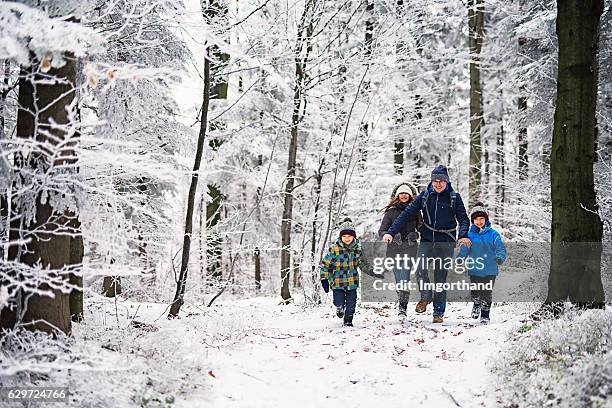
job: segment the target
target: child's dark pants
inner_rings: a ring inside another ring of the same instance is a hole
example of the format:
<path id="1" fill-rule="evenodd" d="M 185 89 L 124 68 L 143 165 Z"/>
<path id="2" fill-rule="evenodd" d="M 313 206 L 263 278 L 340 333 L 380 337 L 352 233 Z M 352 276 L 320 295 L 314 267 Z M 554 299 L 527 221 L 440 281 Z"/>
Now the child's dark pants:
<path id="1" fill-rule="evenodd" d="M 475 304 L 479 304 L 481 307 L 481 317 L 485 318 L 489 318 L 490 311 L 490 307 L 492 302 L 492 290 L 472 290 L 471 293 L 472 300 Z M 470 279 L 471 283 L 479 283 L 486 284 L 491 282 L 491 288 L 495 281 L 496 276 L 492 275 L 488 276 L 478 276 L 470 275 Z"/>
<path id="2" fill-rule="evenodd" d="M 345 308 L 345 316 L 350 316 L 352 317 L 355 312 L 357 297 L 357 290 L 355 289 L 350 290 L 340 289 L 333 289 L 333 302 L 336 307 L 341 307 Z"/>

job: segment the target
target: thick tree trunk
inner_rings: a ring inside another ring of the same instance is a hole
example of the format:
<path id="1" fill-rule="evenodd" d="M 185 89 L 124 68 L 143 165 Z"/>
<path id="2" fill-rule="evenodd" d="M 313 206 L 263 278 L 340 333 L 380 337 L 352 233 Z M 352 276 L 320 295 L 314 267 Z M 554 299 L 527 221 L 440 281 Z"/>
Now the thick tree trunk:
<path id="1" fill-rule="evenodd" d="M 170 307 L 168 318 L 172 318 L 177 317 L 181 307 L 184 302 L 184 295 L 188 272 L 191 242 L 193 227 L 193 214 L 195 206 L 197 187 L 201 162 L 206 134 L 208 119 L 208 113 L 210 97 L 210 66 L 209 55 L 206 55 L 204 61 L 204 79 L 203 100 L 201 112 L 200 127 L 197 144 L 196 155 L 194 161 L 190 187 L 188 194 L 187 207 L 180 271 L 176 290 L 173 301 Z"/>
<path id="2" fill-rule="evenodd" d="M 556 24 L 559 43 L 558 74 L 551 161 L 552 235 L 551 262 L 547 303 L 562 301 L 568 298 L 574 303 L 596 305 L 603 305 L 604 295 L 601 279 L 601 258 L 602 222 L 599 216 L 594 186 L 593 170 L 596 121 L 595 113 L 597 96 L 597 57 L 599 20 L 603 9 L 603 0 L 557 0 L 558 11 Z"/>
<path id="3" fill-rule="evenodd" d="M 44 73 L 40 71 L 45 64 L 34 59 L 31 66 L 21 70 L 19 85 L 19 108 L 17 118 L 17 137 L 37 141 L 41 149 L 26 156 L 18 155 L 15 160 L 15 168 L 35 168 L 39 171 L 47 171 L 54 167 L 70 166 L 74 169 L 77 159 L 74 147 L 78 141 L 78 134 L 72 125 L 74 114 L 72 104 L 76 95 L 76 61 L 73 55 L 65 54 L 62 68 L 50 68 Z M 13 246 L 9 251 L 9 259 L 33 267 L 37 265 L 54 270 L 59 270 L 82 260 L 82 255 L 71 248 L 71 240 L 80 239 L 80 227 L 76 215 L 64 209 L 56 209 L 51 204 L 52 200 L 38 192 L 35 198 L 15 197 L 12 205 L 15 216 L 12 221 L 9 238 L 16 241 L 22 238 L 30 238 L 29 242 L 21 247 Z M 71 330 L 71 312 L 68 294 L 43 283 L 36 289 L 53 292 L 53 297 L 30 293 L 21 292 L 15 309 L 8 314 L 8 323 L 3 312 L 2 321 L 3 328 L 9 323 L 19 323 L 31 330 L 39 330 L 51 333 L 58 331 L 69 334 Z M 67 274 L 49 272 L 49 276 L 55 280 L 67 284 L 69 279 Z M 24 214 L 34 206 L 36 213 L 35 221 L 28 223 Z M 61 154 L 57 152 L 58 143 L 63 143 Z M 26 175 L 20 174 L 27 185 Z"/>
<path id="4" fill-rule="evenodd" d="M 476 202 L 480 200 L 481 186 L 481 153 L 482 149 L 481 144 L 481 129 L 483 125 L 482 89 L 480 75 L 480 56 L 484 35 L 484 0 L 468 0 L 469 45 L 470 55 L 469 71 L 470 79 L 470 145 L 469 168 L 469 207 L 473 206 Z"/>

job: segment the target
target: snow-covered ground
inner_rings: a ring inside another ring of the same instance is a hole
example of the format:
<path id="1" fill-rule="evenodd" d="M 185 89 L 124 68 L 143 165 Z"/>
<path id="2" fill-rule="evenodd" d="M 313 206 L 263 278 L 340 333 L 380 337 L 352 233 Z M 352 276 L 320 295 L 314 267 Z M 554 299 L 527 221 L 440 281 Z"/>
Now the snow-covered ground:
<path id="1" fill-rule="evenodd" d="M 101 352 L 122 355 L 117 361 L 116 372 L 108 371 L 96 381 L 112 381 L 116 400 L 113 406 L 129 406 L 145 400 L 144 406 L 201 407 L 273 407 L 287 405 L 294 407 L 327 407 L 418 406 L 438 408 L 449 407 L 498 407 L 492 376 L 487 367 L 488 358 L 497 353 L 510 330 L 517 330 L 528 311 L 519 305 L 493 306 L 491 325 L 484 326 L 469 317 L 471 303 L 449 303 L 444 324 L 431 323 L 431 304 L 427 315 L 411 316 L 401 324 L 392 305 L 365 303 L 358 306 L 353 328 L 345 328 L 334 314 L 330 298 L 326 297 L 322 307 L 304 307 L 298 303 L 280 306 L 276 298 L 262 297 L 233 301 L 224 301 L 210 308 L 185 305 L 178 320 L 168 321 L 164 312 L 167 305 L 119 302 L 117 309 L 120 317 L 117 323 L 114 302 L 103 299 L 88 305 L 90 323 L 76 328 L 78 341 L 100 342 Z M 96 399 L 96 390 L 91 390 L 91 399 Z"/>

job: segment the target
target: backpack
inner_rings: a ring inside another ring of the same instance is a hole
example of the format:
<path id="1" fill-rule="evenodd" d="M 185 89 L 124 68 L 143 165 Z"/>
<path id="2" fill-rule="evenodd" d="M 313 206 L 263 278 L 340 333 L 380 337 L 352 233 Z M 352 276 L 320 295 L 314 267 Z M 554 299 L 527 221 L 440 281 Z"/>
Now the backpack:
<path id="1" fill-rule="evenodd" d="M 422 220 L 422 225 L 431 230 L 435 232 L 439 232 L 448 234 L 450 236 L 455 239 L 454 234 L 450 234 L 456 231 L 457 227 L 449 230 L 442 230 L 436 229 L 429 225 L 425 221 L 425 216 Z M 426 189 L 423 194 L 422 201 L 421 210 L 425 210 L 427 214 L 428 221 L 432 222 L 431 221 L 431 217 L 429 213 L 429 210 L 427 206 L 427 201 L 429 197 L 429 191 L 430 190 Z M 455 206 L 457 195 L 456 191 L 450 191 L 450 202 L 453 214 L 453 218 L 456 219 L 456 208 Z"/>

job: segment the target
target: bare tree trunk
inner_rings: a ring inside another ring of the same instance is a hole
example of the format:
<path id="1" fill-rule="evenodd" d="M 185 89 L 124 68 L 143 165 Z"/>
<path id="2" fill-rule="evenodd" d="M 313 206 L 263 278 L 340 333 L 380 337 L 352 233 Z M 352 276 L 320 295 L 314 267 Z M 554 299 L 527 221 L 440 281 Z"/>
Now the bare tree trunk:
<path id="1" fill-rule="evenodd" d="M 398 137 L 394 143 L 394 167 L 395 173 L 399 175 L 403 174 L 404 166 L 404 161 L 405 143 L 403 137 Z"/>
<path id="2" fill-rule="evenodd" d="M 601 245 L 603 230 L 602 222 L 599 216 L 594 186 L 593 165 L 595 160 L 594 149 L 596 130 L 596 115 L 598 62 L 597 57 L 599 22 L 604 6 L 603 0 L 557 0 L 558 11 L 556 25 L 559 44 L 557 92 L 555 109 L 553 139 L 551 154 L 552 248 L 547 304 L 563 301 L 569 297 L 570 301 L 587 306 L 604 307 L 604 293 L 601 278 Z"/>
<path id="3" fill-rule="evenodd" d="M 204 61 L 204 79 L 203 100 L 201 112 L 200 129 L 198 137 L 196 154 L 191 178 L 191 182 L 187 202 L 187 210 L 185 222 L 185 229 L 182 252 L 181 265 L 177 286 L 173 301 L 170 308 L 168 318 L 172 318 L 177 317 L 184 300 L 185 287 L 188 273 L 190 251 L 193 222 L 193 218 L 199 173 L 202 158 L 208 120 L 208 113 L 210 97 L 210 72 L 209 49 L 207 49 Z"/>
<path id="4" fill-rule="evenodd" d="M 199 234 L 198 245 L 198 250 L 200 273 L 200 277 L 203 283 L 206 281 L 206 273 L 204 252 L 205 250 L 205 238 L 204 221 L 206 216 L 205 209 L 205 198 L 203 192 L 200 197 L 200 204 L 198 213 L 199 221 L 198 230 Z"/>
<path id="5" fill-rule="evenodd" d="M 5 243 L 8 238 L 8 225 L 9 203 L 8 195 L 9 187 L 8 182 L 4 182 L 0 181 L 0 259 L 4 259 L 4 255 L 5 255 L 3 243 Z M 0 93 L 0 151 L 4 148 L 3 141 L 6 137 L 5 128 L 5 117 L 7 114 L 6 103 L 8 94 L 8 90 L 10 71 L 10 60 L 5 60 L 2 65 L 3 67 L 3 74 L 2 89 Z M 8 163 L 0 156 L 0 172 L 7 175 L 9 171 Z"/>
<path id="6" fill-rule="evenodd" d="M 527 106 L 527 98 L 521 95 L 518 100 L 519 121 L 520 125 L 518 137 L 518 158 L 519 180 L 526 180 L 528 175 L 528 136 L 526 124 L 525 113 Z"/>
<path id="7" fill-rule="evenodd" d="M 255 269 L 254 273 L 255 283 L 256 290 L 260 291 L 261 287 L 261 264 L 260 251 L 258 247 L 256 247 L 254 251 L 254 263 Z"/>
<path id="8" fill-rule="evenodd" d="M 415 94 L 415 118 L 418 123 L 422 121 L 423 117 L 423 113 L 424 99 L 420 94 Z M 413 161 L 417 169 L 421 168 L 421 154 L 419 149 L 415 142 L 412 145 L 413 157 Z M 415 172 L 412 177 L 412 179 L 416 186 L 421 185 L 421 177 L 419 173 Z M 418 51 L 419 53 L 422 51 Z"/>
<path id="9" fill-rule="evenodd" d="M 80 322 L 84 319 L 83 308 L 83 278 L 82 273 L 74 272 L 69 275 L 69 283 L 74 286 L 69 295 L 70 312 L 72 321 L 75 322 Z M 73 268 L 82 269 L 82 266 L 84 254 L 84 244 L 82 235 L 78 235 L 70 238 L 70 264 Z M 78 218 L 74 215 L 72 227 L 77 231 L 81 231 L 81 224 Z"/>
<path id="10" fill-rule="evenodd" d="M 229 79 L 221 74 L 231 56 L 224 52 L 216 45 L 212 45 L 210 51 L 212 59 L 210 70 L 211 83 L 210 100 L 227 100 L 228 96 L 229 84 Z M 219 234 L 206 234 L 207 238 L 206 244 L 207 248 L 207 274 L 214 279 L 219 279 L 223 276 L 222 248 L 223 240 Z M 205 226 L 207 231 L 211 231 L 218 223 L 221 219 L 220 209 L 225 198 L 219 186 L 211 183 L 207 185 L 209 194 L 212 199 L 206 206 L 206 222 Z M 227 17 L 228 9 L 226 0 L 211 0 L 206 7 L 203 3 L 203 11 L 205 19 L 213 21 Z M 222 120 L 213 120 L 209 125 L 211 133 L 218 129 L 224 129 L 226 126 Z M 213 150 L 217 151 L 222 144 L 222 140 L 218 139 L 212 139 L 209 143 Z"/>
<path id="11" fill-rule="evenodd" d="M 121 280 L 119 276 L 105 276 L 103 280 L 102 290 L 102 294 L 107 297 L 113 298 L 117 296 L 122 293 Z"/>
<path id="12" fill-rule="evenodd" d="M 4 140 L 6 136 L 5 131 L 5 115 L 7 114 L 6 109 L 6 103 L 9 90 L 8 87 L 9 83 L 10 71 L 10 60 L 4 60 L 2 66 L 3 64 L 3 74 L 2 89 L 0 93 L 0 140 Z"/>
<path id="13" fill-rule="evenodd" d="M 490 170 L 489 143 L 486 137 L 483 137 L 483 146 L 482 163 L 483 167 L 481 185 L 481 198 L 482 198 L 489 202 L 489 195 L 490 191 L 489 187 L 490 181 Z"/>
<path id="14" fill-rule="evenodd" d="M 293 191 L 297 151 L 297 144 L 299 117 L 299 112 L 301 108 L 301 92 L 302 72 L 300 67 L 300 63 L 296 63 L 296 85 L 294 91 L 294 106 L 292 118 L 291 134 L 286 181 L 284 196 L 284 204 L 283 217 L 281 225 L 281 298 L 286 301 L 291 298 L 289 287 L 289 279 L 291 259 L 291 229 L 293 213 Z"/>
<path id="15" fill-rule="evenodd" d="M 321 171 L 324 161 L 324 157 L 319 165 L 319 169 L 315 178 L 316 182 L 315 189 L 315 193 L 316 197 L 314 207 L 314 214 L 312 224 L 312 230 L 310 254 L 311 260 L 311 279 L 313 286 L 313 302 L 316 304 L 320 303 L 320 294 L 318 287 L 319 276 L 316 259 L 316 255 L 317 233 L 318 229 L 317 225 L 320 206 L 320 200 L 322 181 Z M 330 144 L 328 144 L 329 149 Z"/>
<path id="16" fill-rule="evenodd" d="M 473 206 L 476 202 L 480 200 L 481 188 L 481 129 L 484 123 L 483 117 L 482 96 L 482 89 L 480 75 L 480 55 L 482 47 L 484 35 L 484 0 L 468 0 L 469 41 L 470 59 L 469 69 L 470 77 L 470 146 L 469 169 L 469 207 Z"/>
<path id="17" fill-rule="evenodd" d="M 503 104 L 500 110 L 500 127 L 497 135 L 496 158 L 496 172 L 497 184 L 496 188 L 497 206 L 496 210 L 498 222 L 503 227 L 505 223 L 504 219 L 505 203 L 505 146 L 503 120 L 504 113 Z M 503 91 L 501 94 L 501 99 L 503 102 Z"/>
<path id="18" fill-rule="evenodd" d="M 296 288 L 300 288 L 302 285 L 301 278 L 300 263 L 298 258 L 294 257 L 293 262 L 293 287 Z"/>
<path id="19" fill-rule="evenodd" d="M 370 1 L 367 1 L 366 8 L 367 17 L 365 25 L 365 42 L 364 40 L 365 57 L 366 61 L 372 60 L 371 58 L 373 47 L 374 39 L 373 35 L 375 26 L 375 22 L 373 14 L 374 7 L 374 3 Z M 358 148 L 358 156 L 359 154 L 358 162 L 360 167 L 364 168 L 367 162 L 367 146 L 364 144 L 360 144 Z M 359 136 L 360 140 L 367 140 L 369 129 L 369 124 L 363 120 L 359 127 Z M 370 92 L 370 84 L 367 80 L 364 84 L 364 93 Z M 314 299 L 316 304 L 320 299 Z"/>
<path id="20" fill-rule="evenodd" d="M 211 184 L 207 185 L 209 195 L 213 199 L 208 203 L 206 205 L 206 219 L 205 230 L 210 231 L 205 234 L 207 261 L 207 275 L 214 279 L 220 279 L 222 276 L 222 240 L 219 234 L 210 232 L 213 227 L 221 220 L 221 207 L 223 200 L 223 196 L 219 188 Z"/>
<path id="21" fill-rule="evenodd" d="M 295 182 L 298 136 L 298 128 L 303 116 L 304 102 L 303 88 L 304 82 L 304 73 L 311 49 L 312 23 L 307 21 L 315 0 L 308 0 L 303 11 L 298 31 L 295 53 L 295 80 L 293 100 L 293 109 L 291 121 L 290 137 L 286 182 L 284 192 L 284 202 L 281 229 L 281 297 L 286 302 L 290 301 L 291 297 L 289 289 L 289 278 L 291 266 L 291 234 L 293 214 L 293 193 Z"/>

